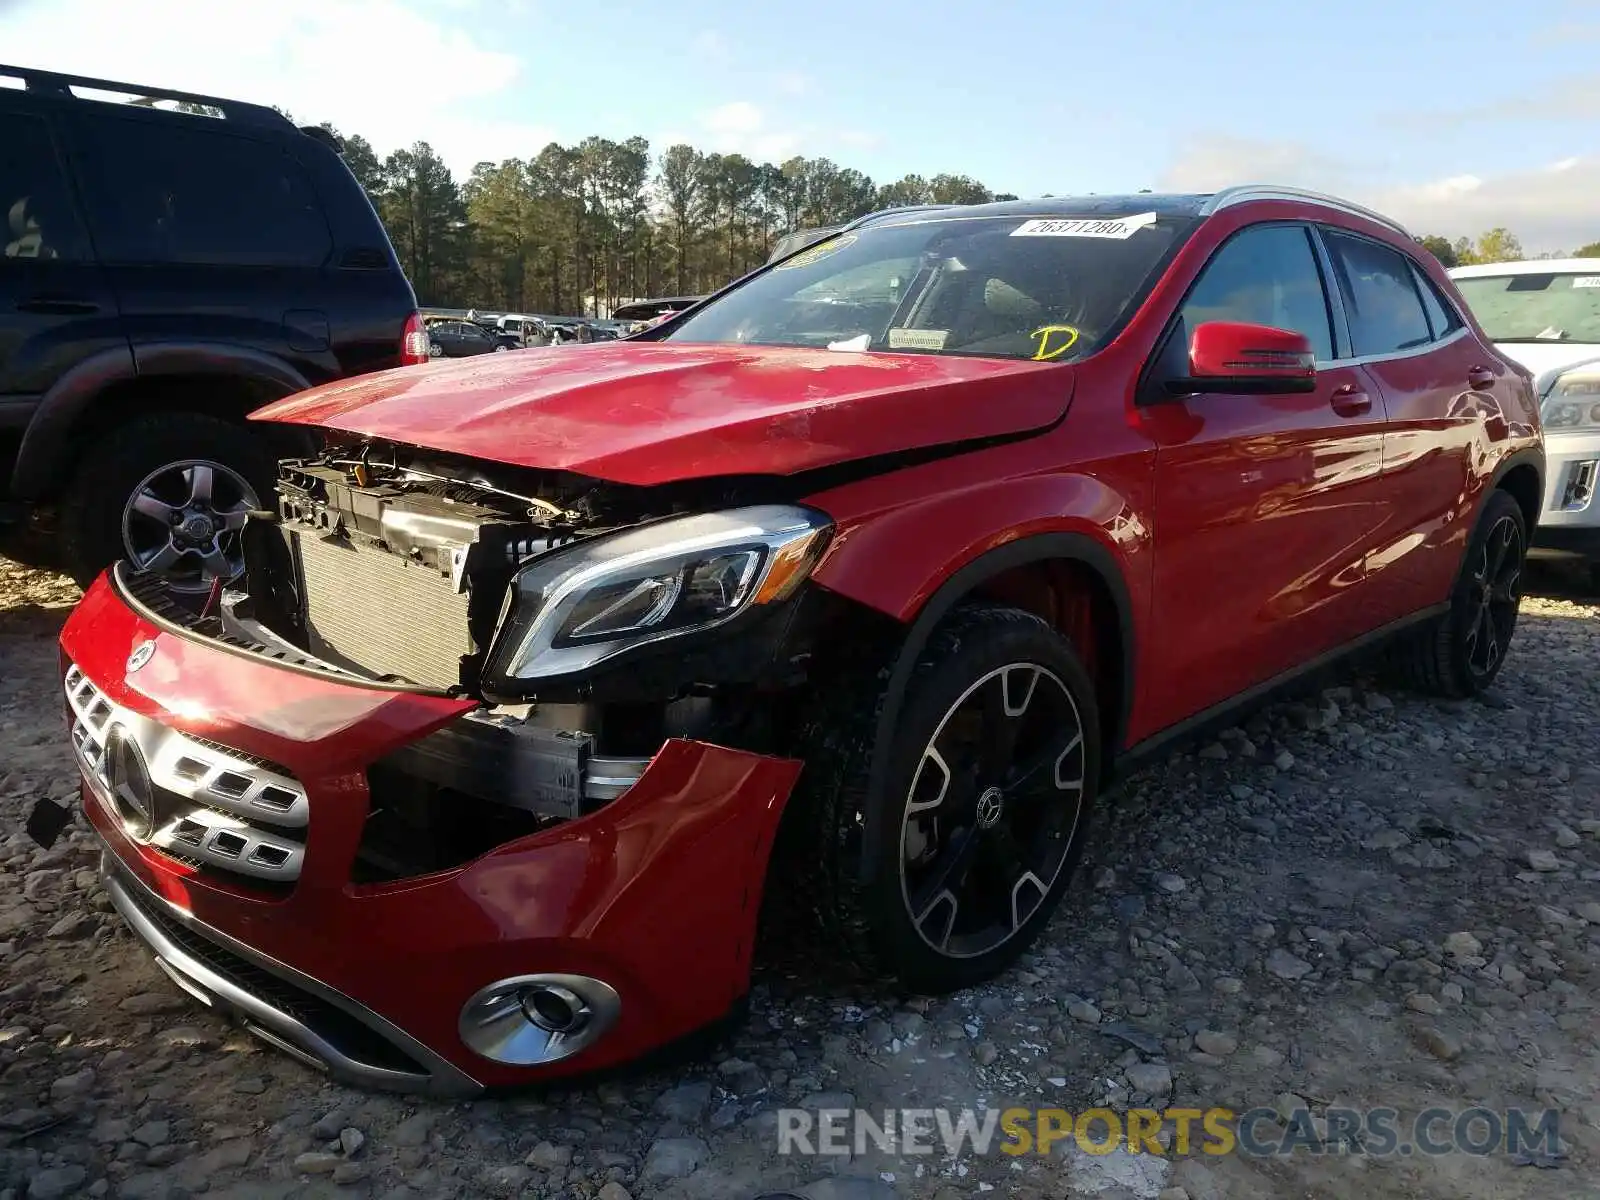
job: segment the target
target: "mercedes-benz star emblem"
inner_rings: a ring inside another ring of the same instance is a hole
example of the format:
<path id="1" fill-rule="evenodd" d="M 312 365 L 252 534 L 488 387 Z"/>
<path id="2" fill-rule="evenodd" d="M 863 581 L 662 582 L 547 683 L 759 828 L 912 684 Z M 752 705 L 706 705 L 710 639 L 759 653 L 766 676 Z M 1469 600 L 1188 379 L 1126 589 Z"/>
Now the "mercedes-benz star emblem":
<path id="1" fill-rule="evenodd" d="M 112 795 L 128 836 L 137 842 L 148 843 L 159 827 L 156 794 L 144 757 L 137 743 L 120 725 L 112 729 L 107 739 L 105 755 L 107 776 Z"/>
<path id="2" fill-rule="evenodd" d="M 1000 788 L 992 787 L 982 793 L 978 799 L 976 815 L 978 826 L 982 829 L 992 828 L 1000 819 L 1004 808 L 1003 794 Z"/>
<path id="3" fill-rule="evenodd" d="M 130 673 L 137 671 L 149 662 L 153 656 L 156 648 L 153 640 L 146 640 L 134 648 L 126 662 L 126 670 Z"/>

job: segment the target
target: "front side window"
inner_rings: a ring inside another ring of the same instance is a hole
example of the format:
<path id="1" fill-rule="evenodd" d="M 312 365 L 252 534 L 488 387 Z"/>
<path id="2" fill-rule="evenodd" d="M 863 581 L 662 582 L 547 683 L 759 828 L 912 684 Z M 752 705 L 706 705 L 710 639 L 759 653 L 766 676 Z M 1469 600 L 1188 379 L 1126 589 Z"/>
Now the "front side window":
<path id="1" fill-rule="evenodd" d="M 8 113 L 4 119 L 5 134 L 0 139 L 0 258 L 11 260 L 50 261 L 76 260 L 85 257 L 84 240 L 45 120 L 31 115 Z"/>
<path id="2" fill-rule="evenodd" d="M 1263 225 L 1244 229 L 1223 245 L 1209 261 L 1185 301 L 1180 314 L 1188 331 L 1208 321 L 1242 322 L 1301 333 L 1310 340 L 1317 362 L 1333 359 L 1331 321 L 1321 274 L 1306 227 L 1295 225 Z"/>
<path id="3" fill-rule="evenodd" d="M 331 250 L 331 239 L 320 206 L 305 173 L 286 151 L 275 144 L 218 131 L 177 127 L 124 118 L 104 118 L 84 125 L 84 169 L 90 180 L 91 217 L 103 255 L 108 261 L 131 264 L 170 263 L 249 266 L 314 267 L 323 264 Z"/>
<path id="4" fill-rule="evenodd" d="M 661 337 L 673 342 L 763 345 L 1061 361 L 1080 359 L 1104 344 L 1136 309 L 1168 255 L 1193 228 L 1193 220 L 1151 213 L 1117 217 L 989 217 L 903 220 L 838 234 L 775 266 L 708 304 Z"/>
<path id="5" fill-rule="evenodd" d="M 1457 289 L 1492 342 L 1553 342 L 1600 343 L 1600 270 L 1590 274 L 1564 272 L 1513 274 L 1455 278 Z"/>
<path id="6" fill-rule="evenodd" d="M 1427 346 L 1433 338 L 1427 315 L 1408 261 L 1398 251 L 1367 239 L 1326 230 L 1326 242 L 1341 280 L 1354 354 L 1359 357 L 1399 353 Z"/>

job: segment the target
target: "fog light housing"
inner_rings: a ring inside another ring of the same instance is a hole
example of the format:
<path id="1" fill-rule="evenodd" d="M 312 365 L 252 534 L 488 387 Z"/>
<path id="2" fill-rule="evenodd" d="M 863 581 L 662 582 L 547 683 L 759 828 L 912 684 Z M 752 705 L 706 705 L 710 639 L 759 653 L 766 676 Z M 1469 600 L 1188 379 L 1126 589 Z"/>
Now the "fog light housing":
<path id="1" fill-rule="evenodd" d="M 590 977 L 558 974 L 507 977 L 480 990 L 463 1006 L 457 1026 L 462 1042 L 475 1052 L 496 1062 L 521 1066 L 539 1065 L 568 1058 L 596 1043 L 615 1023 L 620 1011 L 620 997 L 607 983 Z"/>

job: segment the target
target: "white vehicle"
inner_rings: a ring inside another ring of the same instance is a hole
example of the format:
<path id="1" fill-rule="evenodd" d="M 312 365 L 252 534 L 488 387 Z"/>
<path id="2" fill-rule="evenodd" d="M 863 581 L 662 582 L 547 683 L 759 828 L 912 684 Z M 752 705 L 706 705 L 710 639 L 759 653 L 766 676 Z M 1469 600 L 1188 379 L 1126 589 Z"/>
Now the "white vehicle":
<path id="1" fill-rule="evenodd" d="M 1453 268 L 1449 273 L 1483 330 L 1501 351 L 1534 372 L 1546 441 L 1547 469 L 1543 509 L 1532 539 L 1532 553 L 1581 559 L 1588 564 L 1592 579 L 1600 585 L 1600 506 L 1594 499 L 1600 455 L 1600 257 L 1482 264 Z"/>

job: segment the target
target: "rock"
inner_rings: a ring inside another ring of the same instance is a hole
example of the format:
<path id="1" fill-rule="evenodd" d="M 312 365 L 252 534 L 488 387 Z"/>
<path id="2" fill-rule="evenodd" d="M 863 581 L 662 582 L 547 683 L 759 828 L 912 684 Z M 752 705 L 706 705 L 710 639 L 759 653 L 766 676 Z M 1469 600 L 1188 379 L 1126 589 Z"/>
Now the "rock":
<path id="1" fill-rule="evenodd" d="M 1171 1092 L 1173 1084 L 1170 1068 L 1165 1063 L 1138 1063 L 1126 1068 L 1124 1072 L 1132 1089 L 1151 1097 L 1161 1097 Z"/>
<path id="2" fill-rule="evenodd" d="M 265 1093 L 270 1085 L 266 1077 L 259 1075 L 245 1075 L 234 1081 L 233 1088 L 234 1092 L 247 1095 L 261 1095 Z"/>
<path id="3" fill-rule="evenodd" d="M 1200 749 L 1197 756 L 1202 759 L 1218 761 L 1227 760 L 1229 751 L 1219 742 L 1213 742 Z"/>
<path id="4" fill-rule="evenodd" d="M 340 1131 L 339 1136 L 340 1149 L 346 1158 L 353 1158 L 360 1152 L 366 1141 L 365 1135 L 358 1129 L 354 1127 L 346 1127 Z"/>
<path id="5" fill-rule="evenodd" d="M 349 1122 L 349 1116 L 345 1109 L 337 1108 L 326 1113 L 312 1125 L 310 1132 L 315 1139 L 326 1142 L 336 1139 Z"/>
<path id="6" fill-rule="evenodd" d="M 96 1079 L 96 1072 L 88 1067 L 77 1072 L 57 1078 L 50 1086 L 50 1098 L 53 1103 L 57 1103 L 87 1094 L 93 1089 Z"/>
<path id="7" fill-rule="evenodd" d="M 138 993 L 127 997 L 118 1004 L 119 1011 L 135 1015 L 148 1016 L 179 1012 L 189 1008 L 189 1002 L 180 995 L 157 993 Z"/>
<path id="8" fill-rule="evenodd" d="M 1541 849 L 1530 849 L 1525 852 L 1525 861 L 1532 870 L 1540 872 L 1553 872 L 1559 870 L 1562 864 L 1552 851 Z"/>
<path id="9" fill-rule="evenodd" d="M 131 1133 L 131 1139 L 147 1147 L 153 1147 L 165 1144 L 170 1139 L 170 1122 L 163 1120 L 146 1122 Z"/>
<path id="10" fill-rule="evenodd" d="M 1480 955 L 1483 947 L 1479 939 L 1469 932 L 1463 931 L 1457 931 L 1447 936 L 1444 941 L 1444 948 L 1447 953 L 1459 958 L 1476 957 Z"/>
<path id="11" fill-rule="evenodd" d="M 1555 839 L 1557 847 L 1565 849 L 1571 849 L 1580 845 L 1582 840 L 1579 834 L 1565 824 L 1556 826 L 1555 831 Z"/>
<path id="12" fill-rule="evenodd" d="M 1591 901 L 1582 903 L 1576 906 L 1575 912 L 1586 921 L 1595 924 L 1600 924 L 1600 902 Z"/>
<path id="13" fill-rule="evenodd" d="M 1173 873 L 1163 872 L 1157 874 L 1154 879 L 1155 886 L 1160 890 L 1169 894 L 1177 894 L 1186 890 L 1187 886 L 1186 881 L 1181 877 Z"/>
<path id="14" fill-rule="evenodd" d="M 45 936 L 51 939 L 65 940 L 85 937 L 92 933 L 98 925 L 98 920 L 93 914 L 85 912 L 75 912 L 62 917 L 47 930 Z"/>
<path id="15" fill-rule="evenodd" d="M 987 1067 L 993 1064 L 997 1059 L 999 1055 L 998 1049 L 993 1042 L 984 1041 L 977 1044 L 973 1052 L 973 1056 L 980 1066 Z"/>
<path id="16" fill-rule="evenodd" d="M 1298 980 L 1313 971 L 1311 964 L 1281 948 L 1274 948 L 1269 954 L 1266 961 L 1266 969 L 1275 976 L 1286 981 Z"/>
<path id="17" fill-rule="evenodd" d="M 1363 848 L 1370 850 L 1394 850 L 1402 848 L 1410 844 L 1411 840 L 1407 834 L 1400 830 L 1391 828 L 1382 830 L 1372 835 L 1363 841 Z"/>
<path id="18" fill-rule="evenodd" d="M 398 1147 L 420 1147 L 427 1144 L 436 1118 L 432 1112 L 423 1110 L 401 1121 L 388 1136 L 387 1141 L 392 1145 Z"/>
<path id="19" fill-rule="evenodd" d="M 26 1194 L 29 1200 L 55 1200 L 72 1195 L 80 1189 L 87 1179 L 87 1171 L 82 1166 L 68 1165 L 41 1170 L 30 1177 Z"/>
<path id="20" fill-rule="evenodd" d="M 1431 1025 L 1417 1027 L 1413 1031 L 1414 1040 L 1435 1057 L 1444 1061 L 1453 1061 L 1461 1055 L 1463 1048 L 1459 1039 Z"/>
<path id="21" fill-rule="evenodd" d="M 525 1160 L 528 1165 L 547 1171 L 564 1171 L 570 1166 L 573 1156 L 573 1151 L 570 1147 L 556 1145 L 548 1141 L 541 1141 L 530 1151 Z"/>
<path id="22" fill-rule="evenodd" d="M 631 1193 L 619 1182 L 612 1180 L 603 1185 L 597 1193 L 596 1200 L 633 1200 Z"/>
<path id="23" fill-rule="evenodd" d="M 1101 1020 L 1101 1012 L 1094 1004 L 1082 999 L 1078 999 L 1068 1005 L 1067 1011 L 1069 1016 L 1076 1020 L 1091 1024 L 1098 1024 Z"/>
<path id="24" fill-rule="evenodd" d="M 650 1147 L 642 1174 L 647 1179 L 664 1179 L 681 1178 L 694 1172 L 709 1154 L 709 1148 L 703 1140 L 697 1137 L 658 1138 Z"/>
<path id="25" fill-rule="evenodd" d="M 339 1154 L 321 1151 L 313 1151 L 299 1154 L 293 1159 L 292 1168 L 296 1174 L 331 1174 L 345 1161 Z"/>
<path id="26" fill-rule="evenodd" d="M 1413 1011 L 1428 1015 L 1436 1015 L 1443 1010 L 1440 1002 L 1432 996 L 1426 993 L 1413 993 L 1406 998 L 1406 1006 Z"/>
<path id="27" fill-rule="evenodd" d="M 713 1088 L 709 1082 L 697 1081 L 678 1085 L 661 1094 L 657 1099 L 654 1106 L 655 1113 L 662 1117 L 687 1123 L 696 1123 L 703 1119 L 712 1099 Z"/>
<path id="28" fill-rule="evenodd" d="M 1287 750 L 1281 750 L 1274 759 L 1274 765 L 1279 771 L 1286 772 L 1290 770 L 1294 765 L 1296 761 L 1294 755 Z"/>
<path id="29" fill-rule="evenodd" d="M 1128 894 L 1117 897 L 1112 901 L 1111 906 L 1114 913 L 1121 921 L 1130 922 L 1138 920 L 1145 914 L 1147 906 L 1145 898 L 1141 895 L 1135 894 Z"/>
<path id="30" fill-rule="evenodd" d="M 1201 1051 L 1219 1058 L 1226 1058 L 1235 1053 L 1238 1047 L 1238 1038 L 1230 1033 L 1211 1030 L 1202 1030 L 1195 1035 L 1196 1046 Z"/>

